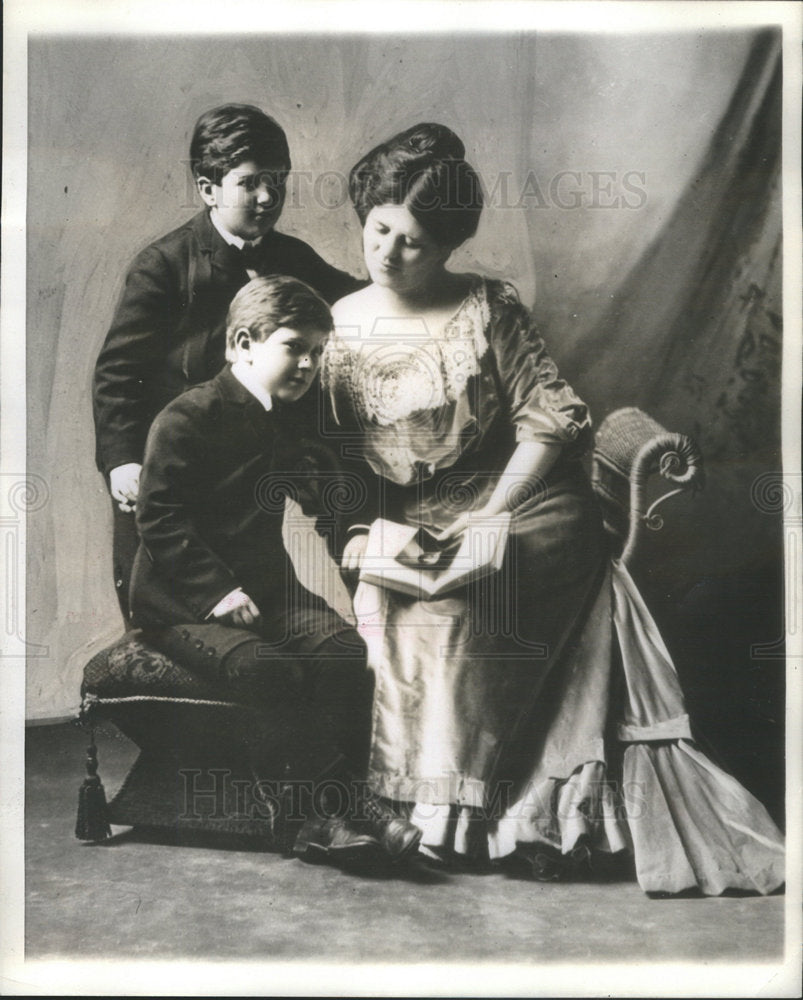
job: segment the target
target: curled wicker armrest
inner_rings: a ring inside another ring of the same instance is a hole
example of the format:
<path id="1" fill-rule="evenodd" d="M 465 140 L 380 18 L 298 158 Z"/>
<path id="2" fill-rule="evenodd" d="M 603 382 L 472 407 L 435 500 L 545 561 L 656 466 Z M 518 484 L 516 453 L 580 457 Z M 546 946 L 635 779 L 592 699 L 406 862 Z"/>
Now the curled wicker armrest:
<path id="1" fill-rule="evenodd" d="M 593 457 L 593 485 L 603 507 L 607 528 L 624 541 L 620 559 L 626 564 L 631 561 L 643 529 L 660 530 L 664 521 L 655 511 L 667 499 L 682 492 L 701 489 L 704 482 L 702 458 L 695 442 L 688 436 L 668 431 L 641 410 L 634 408 L 625 408 L 613 412 L 605 419 L 597 432 Z M 647 507 L 647 481 L 654 473 L 673 486 Z"/>

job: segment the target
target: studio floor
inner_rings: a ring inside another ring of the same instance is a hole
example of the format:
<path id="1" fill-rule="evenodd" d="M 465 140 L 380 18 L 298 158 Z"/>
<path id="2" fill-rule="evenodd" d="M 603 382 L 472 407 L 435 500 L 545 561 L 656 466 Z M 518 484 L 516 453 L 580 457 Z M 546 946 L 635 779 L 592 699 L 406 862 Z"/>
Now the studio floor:
<path id="1" fill-rule="evenodd" d="M 498 873 L 484 875 L 436 870 L 422 863 L 402 873 L 359 876 L 221 840 L 180 843 L 115 826 L 113 838 L 102 845 L 83 845 L 73 837 L 77 791 L 83 776 L 84 733 L 72 724 L 27 729 L 26 878 L 26 955 L 27 959 L 93 958 L 313 960 L 323 962 L 561 962 L 704 961 L 774 962 L 782 954 L 784 897 L 649 899 L 626 874 L 617 881 L 582 883 L 538 883 Z M 136 748 L 110 725 L 97 734 L 102 777 L 108 794 L 113 794 L 136 755 Z"/>

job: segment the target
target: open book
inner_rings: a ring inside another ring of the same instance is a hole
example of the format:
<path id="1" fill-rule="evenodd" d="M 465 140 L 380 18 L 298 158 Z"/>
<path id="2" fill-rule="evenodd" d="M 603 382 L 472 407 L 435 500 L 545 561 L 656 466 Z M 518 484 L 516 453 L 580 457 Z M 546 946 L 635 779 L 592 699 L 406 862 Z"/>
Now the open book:
<path id="1" fill-rule="evenodd" d="M 370 529 L 360 575 L 361 581 L 424 599 L 438 597 L 499 570 L 503 562 L 509 533 L 510 513 L 476 518 L 459 537 L 440 544 L 433 534 L 424 529 L 381 519 L 374 521 Z"/>

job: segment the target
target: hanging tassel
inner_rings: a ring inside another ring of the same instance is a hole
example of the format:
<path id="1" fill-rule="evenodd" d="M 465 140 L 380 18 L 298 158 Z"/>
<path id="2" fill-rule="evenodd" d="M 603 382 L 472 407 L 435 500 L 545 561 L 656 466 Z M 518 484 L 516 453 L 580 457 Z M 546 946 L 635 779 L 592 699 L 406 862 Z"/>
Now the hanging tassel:
<path id="1" fill-rule="evenodd" d="M 104 787 L 97 773 L 97 749 L 94 738 L 94 728 L 90 728 L 90 744 L 87 749 L 86 766 L 87 774 L 79 791 L 78 807 L 75 834 L 78 839 L 84 841 L 103 841 L 112 835 L 108 819 L 108 813 Z"/>

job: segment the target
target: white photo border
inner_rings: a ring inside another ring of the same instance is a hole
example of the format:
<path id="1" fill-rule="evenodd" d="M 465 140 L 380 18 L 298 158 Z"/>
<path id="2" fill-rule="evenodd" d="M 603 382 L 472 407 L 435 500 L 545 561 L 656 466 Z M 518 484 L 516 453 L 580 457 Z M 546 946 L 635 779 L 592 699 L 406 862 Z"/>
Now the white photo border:
<path id="1" fill-rule="evenodd" d="M 24 474 L 26 449 L 25 335 L 27 120 L 27 43 L 30 36 L 86 34 L 175 35 L 242 33 L 246 24 L 252 33 L 315 32 L 368 32 L 369 12 L 376 32 L 393 33 L 401 23 L 406 34 L 532 30 L 592 33 L 732 29 L 777 25 L 783 28 L 784 94 L 784 250 L 783 456 L 785 469 L 800 471 L 801 273 L 800 236 L 801 7 L 797 4 L 749 2 L 480 2 L 337 2 L 254 3 L 249 0 L 227 0 L 226 10 L 238 12 L 226 28 L 219 4 L 204 0 L 43 2 L 5 3 L 3 152 L 2 263 L 0 365 L 2 412 L 0 452 L 4 474 Z M 4 994 L 37 995 L 228 995 L 261 993 L 268 983 L 271 995 L 298 995 L 673 996 L 798 996 L 801 931 L 801 766 L 800 671 L 803 649 L 800 633 L 788 635 L 787 710 L 788 868 L 784 962 L 758 965 L 695 963 L 636 965 L 542 965 L 537 968 L 506 963 L 471 965 L 423 965 L 385 966 L 331 966 L 289 963 L 25 961 L 23 949 L 24 891 L 23 790 L 24 662 L 8 656 L 2 663 L 0 705 L 3 800 L 0 866 L 3 925 L 0 988 Z M 799 557 L 803 547 L 799 493 L 786 525 Z M 787 585 L 799 584 L 795 568 L 787 564 Z M 25 621 L 24 589 L 20 604 L 13 609 L 18 620 Z M 8 613 L 8 592 L 0 596 Z"/>

